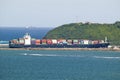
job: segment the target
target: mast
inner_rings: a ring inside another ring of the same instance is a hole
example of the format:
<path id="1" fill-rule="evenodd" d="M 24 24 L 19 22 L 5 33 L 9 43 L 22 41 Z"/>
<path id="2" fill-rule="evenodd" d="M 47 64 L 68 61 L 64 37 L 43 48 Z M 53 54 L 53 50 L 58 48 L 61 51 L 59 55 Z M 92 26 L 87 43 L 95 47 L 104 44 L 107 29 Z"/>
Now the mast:
<path id="1" fill-rule="evenodd" d="M 107 37 L 105 37 L 105 43 L 109 42 L 108 41 Z"/>

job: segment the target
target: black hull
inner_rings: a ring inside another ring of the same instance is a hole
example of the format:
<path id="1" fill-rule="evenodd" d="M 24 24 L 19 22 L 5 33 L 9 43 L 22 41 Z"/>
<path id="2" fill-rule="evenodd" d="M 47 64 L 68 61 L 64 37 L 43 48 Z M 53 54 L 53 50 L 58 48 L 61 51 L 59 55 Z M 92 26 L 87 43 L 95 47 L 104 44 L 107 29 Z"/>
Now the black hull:
<path id="1" fill-rule="evenodd" d="M 70 45 L 64 44 L 48 44 L 34 45 L 30 45 L 16 44 L 9 44 L 9 47 L 12 48 L 107 48 L 109 44 L 110 43 L 103 43 L 101 44 L 85 44 L 87 45 L 83 44 L 74 44 Z"/>

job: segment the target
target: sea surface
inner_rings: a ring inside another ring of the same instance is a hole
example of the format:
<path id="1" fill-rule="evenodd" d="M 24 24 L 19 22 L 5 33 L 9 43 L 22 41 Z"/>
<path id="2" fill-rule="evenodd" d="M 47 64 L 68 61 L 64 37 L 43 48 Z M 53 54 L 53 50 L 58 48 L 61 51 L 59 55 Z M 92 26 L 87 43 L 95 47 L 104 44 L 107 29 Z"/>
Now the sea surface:
<path id="1" fill-rule="evenodd" d="M 0 80 L 120 80 L 120 52 L 110 51 L 53 51 L 35 50 L 1 50 L 0 53 Z"/>
<path id="2" fill-rule="evenodd" d="M 54 29 L 52 28 L 46 28 L 42 27 L 44 28 L 36 27 L 28 27 L 30 28 L 22 27 L 0 27 L 0 41 L 8 41 L 14 39 L 21 38 L 26 34 L 24 33 L 29 33 L 30 34 L 32 38 L 41 39 L 42 39 L 49 30 Z"/>

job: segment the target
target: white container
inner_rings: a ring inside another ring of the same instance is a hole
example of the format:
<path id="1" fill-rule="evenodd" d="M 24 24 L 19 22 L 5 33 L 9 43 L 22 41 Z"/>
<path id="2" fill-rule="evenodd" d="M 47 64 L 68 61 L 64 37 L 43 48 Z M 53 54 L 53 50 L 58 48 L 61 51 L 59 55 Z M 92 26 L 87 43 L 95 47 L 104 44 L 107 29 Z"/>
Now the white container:
<path id="1" fill-rule="evenodd" d="M 52 39 L 52 43 L 55 44 L 57 44 L 57 40 L 56 39 Z"/>
<path id="2" fill-rule="evenodd" d="M 89 44 L 89 40 L 83 40 L 84 42 L 84 44 Z"/>
<path id="3" fill-rule="evenodd" d="M 99 43 L 105 43 L 104 40 L 100 40 Z"/>
<path id="4" fill-rule="evenodd" d="M 80 41 L 78 40 L 73 40 L 73 43 L 78 43 Z"/>

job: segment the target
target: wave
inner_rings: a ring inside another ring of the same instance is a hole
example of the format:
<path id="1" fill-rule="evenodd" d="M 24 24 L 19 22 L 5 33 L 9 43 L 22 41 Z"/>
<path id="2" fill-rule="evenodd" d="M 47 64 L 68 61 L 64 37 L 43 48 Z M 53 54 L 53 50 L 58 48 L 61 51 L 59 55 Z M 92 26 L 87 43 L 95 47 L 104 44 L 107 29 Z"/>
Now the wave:
<path id="1" fill-rule="evenodd" d="M 98 56 L 92 56 L 95 58 L 99 58 L 110 59 L 120 59 L 120 57 L 110 57 Z"/>
<path id="2" fill-rule="evenodd" d="M 50 54 L 32 54 L 26 53 L 22 53 L 22 55 L 29 56 L 64 56 L 62 55 Z"/>
<path id="3" fill-rule="evenodd" d="M 34 56 L 47 57 L 84 57 L 82 58 L 87 57 L 87 58 L 89 57 L 93 58 L 91 57 L 95 58 L 108 59 L 120 59 L 120 57 L 116 57 L 104 56 L 85 56 L 81 55 L 83 56 L 79 55 L 68 55 L 56 54 L 32 54 L 26 53 L 22 53 L 22 55 L 29 56 Z"/>
<path id="4" fill-rule="evenodd" d="M 74 55 L 64 55 L 60 54 L 62 55 L 58 54 L 32 54 L 26 53 L 22 53 L 22 55 L 29 56 L 42 56 L 40 57 L 44 56 L 43 57 L 47 56 L 52 57 L 58 56 L 59 57 L 84 57 L 86 56 Z"/>
<path id="5" fill-rule="evenodd" d="M 22 54 L 25 55 L 27 55 L 27 53 Z"/>

